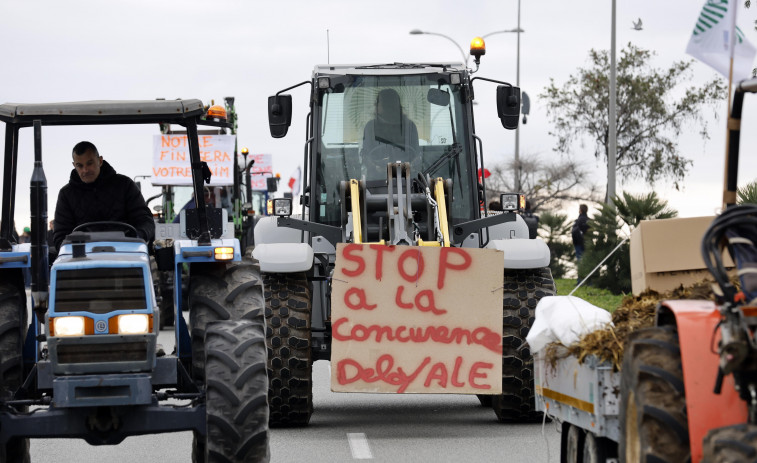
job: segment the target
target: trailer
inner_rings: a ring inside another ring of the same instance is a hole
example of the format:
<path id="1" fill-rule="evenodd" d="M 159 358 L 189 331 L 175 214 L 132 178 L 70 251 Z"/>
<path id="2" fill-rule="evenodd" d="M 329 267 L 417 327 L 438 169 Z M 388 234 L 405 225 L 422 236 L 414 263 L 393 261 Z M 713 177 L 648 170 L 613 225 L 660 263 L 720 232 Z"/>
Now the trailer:
<path id="1" fill-rule="evenodd" d="M 582 364 L 575 356 L 568 355 L 566 350 L 556 362 L 550 362 L 543 351 L 534 354 L 534 375 L 536 402 L 536 409 L 561 422 L 562 429 L 561 440 L 561 462 L 617 462 L 617 443 L 620 439 L 620 373 L 614 370 L 611 363 L 599 361 L 595 356 L 588 356 Z"/>

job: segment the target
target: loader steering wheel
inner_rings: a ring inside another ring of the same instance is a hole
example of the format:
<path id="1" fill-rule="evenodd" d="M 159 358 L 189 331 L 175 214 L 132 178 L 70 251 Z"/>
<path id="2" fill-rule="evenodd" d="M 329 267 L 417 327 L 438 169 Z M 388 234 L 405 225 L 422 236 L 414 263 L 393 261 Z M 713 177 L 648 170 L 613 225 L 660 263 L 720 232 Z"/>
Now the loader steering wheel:
<path id="1" fill-rule="evenodd" d="M 90 231 L 94 232 L 101 231 L 122 231 L 126 237 L 139 238 L 136 228 L 127 223 L 115 221 L 97 221 L 95 222 L 90 222 L 79 225 L 74 228 L 72 232 L 83 231 L 81 232 Z"/>

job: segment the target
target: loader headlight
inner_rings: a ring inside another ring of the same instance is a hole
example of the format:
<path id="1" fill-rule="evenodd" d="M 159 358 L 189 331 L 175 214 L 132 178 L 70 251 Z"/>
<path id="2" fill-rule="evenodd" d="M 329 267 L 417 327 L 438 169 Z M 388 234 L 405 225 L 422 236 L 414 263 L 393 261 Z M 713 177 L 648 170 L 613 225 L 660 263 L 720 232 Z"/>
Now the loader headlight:
<path id="1" fill-rule="evenodd" d="M 137 334 L 147 334 L 149 331 L 149 316 L 146 314 L 126 314 L 118 316 L 118 334 L 124 334 L 128 335 Z"/>
<path id="2" fill-rule="evenodd" d="M 272 214 L 276 216 L 290 216 L 292 213 L 292 198 L 277 198 L 273 200 L 273 210 Z"/>
<path id="3" fill-rule="evenodd" d="M 83 316 L 65 316 L 63 317 L 58 317 L 54 318 L 54 335 L 59 337 L 66 336 L 85 336 L 85 320 Z"/>
<path id="4" fill-rule="evenodd" d="M 510 193 L 503 193 L 500 197 L 500 201 L 503 211 L 507 212 L 524 211 L 526 207 L 526 198 L 524 194 Z"/>
<path id="5" fill-rule="evenodd" d="M 218 247 L 214 249 L 214 256 L 216 260 L 233 260 L 234 256 L 234 247 Z"/>

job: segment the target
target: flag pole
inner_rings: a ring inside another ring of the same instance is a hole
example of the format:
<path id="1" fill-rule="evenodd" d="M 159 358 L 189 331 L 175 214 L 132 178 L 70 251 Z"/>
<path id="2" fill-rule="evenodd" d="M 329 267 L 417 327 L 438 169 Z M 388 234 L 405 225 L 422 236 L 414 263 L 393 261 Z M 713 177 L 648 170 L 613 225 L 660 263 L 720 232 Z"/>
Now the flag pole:
<path id="1" fill-rule="evenodd" d="M 733 70 L 736 26 L 736 15 L 737 3 L 733 0 L 729 0 L 729 8 L 731 8 L 728 13 L 732 16 L 731 18 L 729 36 L 729 67 L 728 86 L 727 107 L 726 142 L 725 159 L 724 176 L 723 199 L 722 209 L 725 210 L 728 205 L 736 203 L 736 191 L 729 191 L 728 186 L 728 174 L 730 143 L 731 114 Z"/>

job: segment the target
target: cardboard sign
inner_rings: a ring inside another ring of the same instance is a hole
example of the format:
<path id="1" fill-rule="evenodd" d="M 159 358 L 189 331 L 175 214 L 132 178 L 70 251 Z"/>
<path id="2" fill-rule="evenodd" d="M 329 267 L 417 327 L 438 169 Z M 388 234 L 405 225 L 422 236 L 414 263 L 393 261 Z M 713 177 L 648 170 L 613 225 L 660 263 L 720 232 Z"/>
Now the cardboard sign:
<path id="1" fill-rule="evenodd" d="M 247 158 L 248 163 L 252 160 L 256 160 L 251 169 L 251 186 L 252 190 L 259 190 L 266 191 L 267 187 L 266 178 L 274 175 L 272 171 L 272 154 L 250 154 Z"/>
<path id="2" fill-rule="evenodd" d="M 163 134 L 154 136 L 153 165 L 151 183 L 156 186 L 165 185 L 192 185 L 192 177 L 188 142 L 186 135 L 168 135 Z M 225 186 L 232 185 L 234 172 L 233 161 L 235 141 L 235 135 L 201 135 L 198 137 L 200 156 L 201 160 L 207 162 L 212 174 L 210 185 L 215 186 Z"/>
<path id="3" fill-rule="evenodd" d="M 485 249 L 442 248 L 339 243 L 337 247 L 336 266 L 332 281 L 332 322 L 331 387 L 335 392 L 416 393 L 456 393 L 499 394 L 502 389 L 502 337 L 503 257 L 501 251 Z"/>

